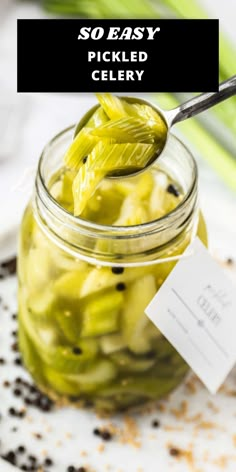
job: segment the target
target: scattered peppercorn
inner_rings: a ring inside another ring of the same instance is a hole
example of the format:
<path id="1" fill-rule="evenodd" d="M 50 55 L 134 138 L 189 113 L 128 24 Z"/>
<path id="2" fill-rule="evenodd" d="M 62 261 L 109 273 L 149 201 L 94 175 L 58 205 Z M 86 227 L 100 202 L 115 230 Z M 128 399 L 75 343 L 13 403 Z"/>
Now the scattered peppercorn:
<path id="1" fill-rule="evenodd" d="M 11 464 L 14 465 L 16 464 L 16 456 L 14 452 L 15 451 L 11 451 L 7 452 L 4 456 L 3 454 L 2 458 Z"/>
<path id="2" fill-rule="evenodd" d="M 3 386 L 7 388 L 10 386 L 10 382 L 6 380 L 3 382 Z"/>
<path id="3" fill-rule="evenodd" d="M 12 407 L 10 407 L 8 411 L 9 415 L 11 416 L 15 416 L 16 412 L 16 410 Z"/>
<path id="4" fill-rule="evenodd" d="M 93 431 L 93 434 L 97 436 L 100 436 L 100 430 L 97 428 L 96 427 Z"/>
<path id="5" fill-rule="evenodd" d="M 105 441 L 110 441 L 112 438 L 112 434 L 107 430 L 100 430 L 100 437 Z"/>
<path id="6" fill-rule="evenodd" d="M 0 360 L 0 364 L 2 365 L 6 363 L 5 359 L 1 357 Z"/>
<path id="7" fill-rule="evenodd" d="M 68 465 L 67 472 L 76 472 L 76 470 L 74 466 L 70 465 L 69 467 Z"/>
<path id="8" fill-rule="evenodd" d="M 53 465 L 53 462 L 51 458 L 47 457 L 45 460 L 44 465 L 49 467 Z"/>
<path id="9" fill-rule="evenodd" d="M 127 288 L 126 287 L 125 283 L 121 282 L 116 285 L 116 290 L 119 291 L 123 291 Z"/>
<path id="10" fill-rule="evenodd" d="M 86 155 L 83 159 L 83 163 L 84 165 L 87 161 L 87 157 Z"/>
<path id="11" fill-rule="evenodd" d="M 21 467 L 21 470 L 26 471 L 28 471 L 28 466 L 25 464 L 24 463 Z"/>
<path id="12" fill-rule="evenodd" d="M 12 275 L 16 273 L 16 263 L 17 261 L 15 256 L 14 258 L 8 259 L 10 260 L 5 261 L 0 264 L 0 268 L 4 270 L 6 273 L 6 275 Z"/>
<path id="13" fill-rule="evenodd" d="M 233 265 L 234 263 L 233 259 L 231 258 L 227 258 L 226 263 L 229 265 Z"/>
<path id="14" fill-rule="evenodd" d="M 22 393 L 20 389 L 17 388 L 13 390 L 14 397 L 15 396 L 21 396 Z"/>
<path id="15" fill-rule="evenodd" d="M 12 314 L 12 319 L 15 320 L 17 319 L 17 314 Z"/>
<path id="16" fill-rule="evenodd" d="M 18 358 L 15 358 L 14 363 L 15 365 L 20 366 L 22 365 L 22 362 L 20 357 L 16 357 Z"/>
<path id="17" fill-rule="evenodd" d="M 25 451 L 25 447 L 21 445 L 19 447 L 18 445 L 17 451 L 21 454 L 23 454 Z"/>
<path id="18" fill-rule="evenodd" d="M 16 342 L 12 344 L 11 347 L 12 351 L 17 352 L 19 350 L 18 345 L 18 343 Z"/>
<path id="19" fill-rule="evenodd" d="M 75 355 L 78 355 L 82 353 L 82 351 L 80 347 L 73 347 L 72 350 Z"/>
<path id="20" fill-rule="evenodd" d="M 124 272 L 124 268 L 122 267 L 112 267 L 112 269 L 111 269 L 113 274 L 122 274 Z"/>
<path id="21" fill-rule="evenodd" d="M 152 423 L 152 427 L 154 428 L 158 428 L 160 426 L 160 422 L 157 420 L 153 420 Z"/>
<path id="22" fill-rule="evenodd" d="M 180 451 L 179 449 L 175 447 L 171 447 L 169 450 L 169 454 L 174 457 L 178 457 L 180 455 Z"/>

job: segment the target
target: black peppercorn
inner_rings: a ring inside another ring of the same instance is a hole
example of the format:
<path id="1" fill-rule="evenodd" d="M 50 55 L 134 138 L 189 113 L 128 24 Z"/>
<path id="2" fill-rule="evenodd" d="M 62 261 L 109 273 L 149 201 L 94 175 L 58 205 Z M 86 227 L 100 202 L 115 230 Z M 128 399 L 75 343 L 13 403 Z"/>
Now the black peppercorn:
<path id="1" fill-rule="evenodd" d="M 167 188 L 167 192 L 175 196 L 176 197 L 180 196 L 179 195 L 179 192 L 177 188 L 172 184 L 169 184 Z"/>
<path id="2" fill-rule="evenodd" d="M 112 267 L 112 269 L 111 269 L 113 274 L 122 274 L 124 272 L 124 268 L 120 267 Z"/>
<path id="3" fill-rule="evenodd" d="M 119 291 L 123 291 L 127 288 L 126 287 L 125 283 L 121 282 L 116 285 L 116 290 Z"/>
<path id="4" fill-rule="evenodd" d="M 80 347 L 73 347 L 72 350 L 75 355 L 78 355 L 82 353 L 82 351 Z"/>

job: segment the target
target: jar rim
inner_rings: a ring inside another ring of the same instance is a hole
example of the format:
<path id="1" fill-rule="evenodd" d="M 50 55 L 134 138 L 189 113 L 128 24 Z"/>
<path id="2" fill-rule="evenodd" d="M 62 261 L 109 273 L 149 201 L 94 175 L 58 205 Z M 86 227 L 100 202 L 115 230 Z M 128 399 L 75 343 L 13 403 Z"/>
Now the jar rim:
<path id="1" fill-rule="evenodd" d="M 171 133 L 169 135 L 180 144 L 183 149 L 187 152 L 193 172 L 192 173 L 193 177 L 188 189 L 183 198 L 173 210 L 160 218 L 136 225 L 125 226 L 100 224 L 74 215 L 61 206 L 50 193 L 46 184 L 43 174 L 43 164 L 47 153 L 56 141 L 66 133 L 75 129 L 76 125 L 74 124 L 62 130 L 58 133 L 46 144 L 41 153 L 38 165 L 36 181 L 36 187 L 38 187 L 38 177 L 41 189 L 42 187 L 50 203 L 50 209 L 51 211 L 55 210 L 63 219 L 63 214 L 66 218 L 68 226 L 79 226 L 79 227 L 89 231 L 100 232 L 114 233 L 119 234 L 119 238 L 123 236 L 126 238 L 141 232 L 142 229 L 142 234 L 148 233 L 154 229 L 157 230 L 157 225 L 161 228 L 175 221 L 181 213 L 187 202 L 194 192 L 195 191 L 198 179 L 198 168 L 194 157 L 192 153 L 186 145 L 175 134 Z"/>

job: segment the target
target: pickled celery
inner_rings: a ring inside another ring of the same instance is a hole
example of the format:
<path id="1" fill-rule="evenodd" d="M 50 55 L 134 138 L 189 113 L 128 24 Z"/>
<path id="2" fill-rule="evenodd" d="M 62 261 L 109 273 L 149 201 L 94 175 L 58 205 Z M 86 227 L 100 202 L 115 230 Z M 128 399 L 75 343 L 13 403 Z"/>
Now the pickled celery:
<path id="1" fill-rule="evenodd" d="M 96 260 L 93 264 L 80 260 L 80 252 L 78 258 L 55 244 L 39 226 L 30 206 L 26 211 L 22 227 L 18 270 L 20 283 L 19 297 L 20 346 L 24 362 L 40 387 L 55 398 L 66 397 L 92 403 L 95 407 L 108 411 L 123 409 L 156 399 L 165 394 L 178 385 L 188 369 L 184 361 L 145 314 L 145 309 L 177 261 L 136 267 L 123 267 L 117 252 L 114 266 L 105 267 Z M 79 216 L 78 223 L 86 219 L 101 225 L 117 226 L 116 232 L 126 232 L 129 225 L 141 225 L 163 217 L 178 208 L 185 196 L 185 190 L 159 165 L 139 175 L 123 179 L 113 180 L 105 178 L 108 173 L 123 167 L 142 167 L 158 148 L 165 132 L 165 126 L 158 114 L 146 104 L 129 102 L 107 94 L 98 96 L 100 105 L 92 115 L 85 118 L 85 127 L 76 129 L 75 138 L 67 152 L 61 166 L 49 180 L 48 191 L 65 212 L 66 218 L 70 216 L 68 212 Z M 181 236 L 168 246 L 168 256 L 180 255 L 189 243 L 191 234 L 183 229 Z M 102 237 L 95 240 L 92 251 L 106 254 L 109 250 L 110 240 Z M 205 223 L 200 212 L 199 219 L 198 236 L 207 245 L 207 235 Z M 60 226 L 59 237 L 65 238 L 68 220 Z M 160 238 L 157 233 L 157 247 Z"/>
<path id="2" fill-rule="evenodd" d="M 64 157 L 64 162 L 67 167 L 78 172 L 73 181 L 74 213 L 77 217 L 81 214 L 101 181 L 109 173 L 124 170 L 128 173 L 135 169 L 141 169 L 162 150 L 167 136 L 167 127 L 160 115 L 148 105 L 135 103 L 133 104 L 107 93 L 96 95 L 101 105 L 80 130 L 77 125 L 74 139 Z"/>

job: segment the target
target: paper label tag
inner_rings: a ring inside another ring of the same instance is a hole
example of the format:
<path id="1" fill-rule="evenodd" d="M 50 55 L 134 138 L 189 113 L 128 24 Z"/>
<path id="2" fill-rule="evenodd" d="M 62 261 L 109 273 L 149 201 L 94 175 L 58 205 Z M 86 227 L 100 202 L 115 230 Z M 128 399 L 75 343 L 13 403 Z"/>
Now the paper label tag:
<path id="1" fill-rule="evenodd" d="M 197 237 L 187 248 L 184 254 L 192 253 L 187 257 L 181 258 L 145 311 L 148 316 L 163 334 L 181 355 L 204 383 L 211 393 L 215 393 L 223 382 L 236 361 L 236 288 L 213 259 L 205 247 Z"/>

